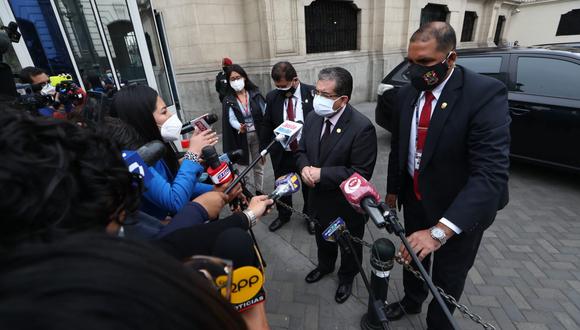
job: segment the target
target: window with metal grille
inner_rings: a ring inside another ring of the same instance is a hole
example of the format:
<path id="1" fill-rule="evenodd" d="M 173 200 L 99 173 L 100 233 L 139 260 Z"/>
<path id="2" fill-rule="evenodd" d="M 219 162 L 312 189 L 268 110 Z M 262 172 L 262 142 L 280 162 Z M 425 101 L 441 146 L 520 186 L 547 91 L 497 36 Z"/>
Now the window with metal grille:
<path id="1" fill-rule="evenodd" d="M 556 36 L 569 35 L 576 35 L 580 34 L 580 9 L 574 9 L 565 14 L 561 15 L 560 21 L 557 29 Z"/>
<path id="2" fill-rule="evenodd" d="M 338 51 L 353 50 L 357 50 L 357 40 L 358 12 L 360 11 L 352 1 L 317 0 L 305 7 L 306 41 L 306 49 L 307 53 L 314 53 Z"/>
<path id="3" fill-rule="evenodd" d="M 470 11 L 466 11 L 464 17 L 463 28 L 462 26 L 461 42 L 466 42 L 475 40 L 474 39 L 474 35 L 476 24 L 477 19 L 477 15 L 476 12 Z"/>
<path id="4" fill-rule="evenodd" d="M 420 25 L 433 21 L 442 21 L 446 23 L 449 12 L 447 6 L 443 5 L 434 4 L 428 3 L 421 11 L 421 18 Z"/>

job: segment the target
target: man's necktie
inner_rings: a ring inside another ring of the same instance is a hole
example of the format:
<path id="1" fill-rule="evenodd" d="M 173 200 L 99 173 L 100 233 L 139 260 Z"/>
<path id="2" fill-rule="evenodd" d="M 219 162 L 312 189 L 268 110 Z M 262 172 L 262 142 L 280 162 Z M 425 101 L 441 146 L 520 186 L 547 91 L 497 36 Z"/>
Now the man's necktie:
<path id="1" fill-rule="evenodd" d="M 330 135 L 331 133 L 332 124 L 329 119 L 326 119 L 325 122 L 325 126 L 324 131 L 320 140 L 320 148 L 321 150 L 324 145 L 324 144 Z"/>
<path id="2" fill-rule="evenodd" d="M 426 139 L 430 121 L 432 108 L 432 102 L 434 99 L 434 95 L 429 91 L 425 91 L 425 101 L 417 124 L 416 135 L 416 148 L 414 164 L 414 171 L 413 180 L 414 192 L 417 199 L 420 200 L 423 199 L 419 190 L 419 167 Z"/>
<path id="3" fill-rule="evenodd" d="M 293 105 L 293 96 L 290 96 L 288 99 L 287 112 L 287 119 L 291 121 L 295 121 L 295 117 Z M 291 151 L 294 152 L 298 149 L 298 145 L 297 140 L 295 140 L 291 142 L 290 147 Z"/>

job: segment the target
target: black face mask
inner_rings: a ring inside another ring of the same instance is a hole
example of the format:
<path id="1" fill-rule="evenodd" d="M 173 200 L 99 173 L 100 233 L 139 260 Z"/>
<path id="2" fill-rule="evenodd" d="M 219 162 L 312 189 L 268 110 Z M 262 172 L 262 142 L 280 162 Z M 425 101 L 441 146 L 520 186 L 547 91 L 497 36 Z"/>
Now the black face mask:
<path id="1" fill-rule="evenodd" d="M 447 72 L 449 68 L 447 61 L 451 52 L 444 61 L 436 64 L 432 66 L 424 66 L 412 63 L 409 68 L 409 76 L 412 84 L 414 88 L 418 91 L 430 91 L 432 90 L 444 81 Z"/>
<path id="2" fill-rule="evenodd" d="M 284 94 L 286 97 L 290 97 L 293 96 L 296 90 L 296 88 L 295 87 L 291 87 L 289 90 L 285 91 L 284 90 Z"/>

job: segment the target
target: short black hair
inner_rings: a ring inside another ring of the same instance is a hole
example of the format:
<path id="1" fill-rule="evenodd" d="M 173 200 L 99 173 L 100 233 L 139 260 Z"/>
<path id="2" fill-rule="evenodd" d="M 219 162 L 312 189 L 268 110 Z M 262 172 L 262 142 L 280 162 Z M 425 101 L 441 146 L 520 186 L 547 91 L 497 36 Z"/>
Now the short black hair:
<path id="1" fill-rule="evenodd" d="M 146 144 L 139 135 L 133 127 L 127 124 L 118 118 L 112 117 L 107 116 L 99 123 L 98 130 L 115 141 L 122 150 L 136 150 L 145 144 Z"/>
<path id="2" fill-rule="evenodd" d="M 184 267 L 181 263 L 145 243 L 104 235 L 88 235 L 78 234 L 50 244 L 30 244 L 0 256 L 1 267 L 0 272 L 0 329 L 51 329 L 74 330 L 79 329 L 96 330 L 105 329 L 180 330 L 231 329 L 238 330 L 247 329 L 243 319 L 218 293 L 205 278 Z"/>
<path id="3" fill-rule="evenodd" d="M 297 73 L 295 69 L 290 62 L 284 61 L 275 64 L 272 68 L 271 74 L 271 78 L 276 82 L 281 81 L 279 80 L 285 79 L 286 81 L 290 81 L 297 77 Z"/>
<path id="4" fill-rule="evenodd" d="M 441 52 L 447 53 L 452 51 L 456 49 L 456 35 L 454 30 L 452 26 L 446 22 L 434 21 L 423 24 L 417 31 L 415 31 L 411 37 L 410 42 L 421 41 L 425 42 L 431 40 L 433 37 L 436 41 L 437 45 L 437 50 Z"/>
<path id="5" fill-rule="evenodd" d="M 48 75 L 46 71 L 43 69 L 35 67 L 30 66 L 22 69 L 19 76 L 21 83 L 25 83 L 32 84 L 33 82 L 31 78 L 41 74 L 46 74 Z"/>
<path id="6" fill-rule="evenodd" d="M 71 122 L 49 118 L 33 117 L 21 111 L 2 109 L 0 113 L 0 153 L 2 157 L 0 164 L 0 207 L 2 211 L 0 217 L 0 247 L 10 248 L 29 241 L 44 240 L 53 240 L 67 233 L 92 230 L 104 231 L 108 224 L 119 219 L 122 213 L 135 211 L 139 206 L 141 187 L 140 179 L 129 172 L 121 156 L 121 152 L 109 138 L 89 128 L 83 128 Z"/>
<path id="7" fill-rule="evenodd" d="M 318 80 L 328 80 L 335 81 L 335 88 L 334 92 L 340 96 L 348 96 L 350 101 L 353 88 L 353 79 L 351 74 L 345 69 L 341 67 L 332 67 L 330 68 L 326 68 L 321 70 L 318 75 Z"/>

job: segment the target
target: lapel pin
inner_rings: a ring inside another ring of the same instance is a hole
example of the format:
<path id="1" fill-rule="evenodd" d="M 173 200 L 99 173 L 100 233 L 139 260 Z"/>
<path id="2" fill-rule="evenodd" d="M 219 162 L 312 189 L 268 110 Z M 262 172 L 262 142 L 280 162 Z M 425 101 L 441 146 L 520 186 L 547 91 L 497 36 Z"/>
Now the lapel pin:
<path id="1" fill-rule="evenodd" d="M 340 134 L 342 130 L 340 129 L 342 128 L 337 128 L 336 132 L 339 134 Z"/>
<path id="2" fill-rule="evenodd" d="M 304 102 L 304 103 L 308 103 L 309 102 L 307 98 Z"/>
<path id="3" fill-rule="evenodd" d="M 448 104 L 445 102 L 443 102 L 441 106 L 441 109 L 446 109 L 446 108 Z"/>

